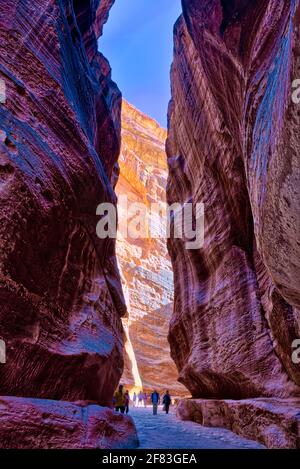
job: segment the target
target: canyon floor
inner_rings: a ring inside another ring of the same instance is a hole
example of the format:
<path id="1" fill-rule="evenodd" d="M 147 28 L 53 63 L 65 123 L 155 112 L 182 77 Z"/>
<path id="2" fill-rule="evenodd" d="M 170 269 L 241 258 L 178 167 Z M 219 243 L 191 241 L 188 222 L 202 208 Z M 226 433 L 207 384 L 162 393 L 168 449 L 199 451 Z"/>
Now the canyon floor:
<path id="1" fill-rule="evenodd" d="M 160 406 L 157 416 L 152 415 L 152 407 L 148 406 L 147 408 L 130 408 L 130 414 L 134 420 L 137 430 L 141 449 L 238 449 L 264 449 L 264 446 L 256 442 L 239 437 L 230 431 L 218 428 L 208 428 L 189 421 L 182 421 L 177 418 L 174 408 L 170 410 L 170 412 L 167 416 Z"/>

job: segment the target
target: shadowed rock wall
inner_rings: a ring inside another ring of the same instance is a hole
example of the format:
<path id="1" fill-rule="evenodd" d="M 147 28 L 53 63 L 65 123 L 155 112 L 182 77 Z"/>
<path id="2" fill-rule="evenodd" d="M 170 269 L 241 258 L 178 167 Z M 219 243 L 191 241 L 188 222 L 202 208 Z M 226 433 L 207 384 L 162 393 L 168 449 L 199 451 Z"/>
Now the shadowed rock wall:
<path id="1" fill-rule="evenodd" d="M 300 192 L 299 107 L 292 102 L 292 81 L 299 77 L 299 13 L 297 1 L 209 1 L 183 0 L 183 14 L 176 23 L 174 33 L 174 60 L 171 73 L 172 95 L 169 110 L 169 130 L 167 146 L 169 173 L 167 192 L 168 202 L 205 202 L 205 241 L 202 249 L 187 251 L 182 240 L 171 239 L 168 246 L 174 269 L 175 291 L 175 306 L 169 334 L 172 355 L 180 371 L 180 379 L 189 389 L 194 397 L 221 398 L 277 397 L 300 396 L 300 368 L 292 362 L 292 341 L 299 337 L 300 265 L 299 221 Z"/>
<path id="2" fill-rule="evenodd" d="M 92 401 L 101 405 L 110 405 L 113 392 L 123 372 L 123 333 L 121 319 L 126 311 L 116 260 L 114 240 L 99 240 L 96 235 L 96 206 L 102 202 L 116 203 L 114 188 L 120 144 L 120 122 L 121 94 L 111 79 L 109 63 L 97 50 L 97 39 L 101 33 L 113 0 L 72 1 L 52 0 L 25 1 L 9 0 L 0 4 L 0 45 L 1 53 L 0 76 L 6 87 L 6 102 L 0 106 L 0 324 L 0 336 L 6 343 L 6 363 L 0 366 L 0 391 L 2 395 L 70 401 Z M 15 413 L 17 422 L 19 409 L 24 419 L 27 411 L 35 413 L 33 403 L 18 406 L 16 399 Z M 47 438 L 39 444 L 45 447 Z M 114 431 L 110 438 L 113 445 Z M 36 413 L 40 406 L 37 400 Z"/>

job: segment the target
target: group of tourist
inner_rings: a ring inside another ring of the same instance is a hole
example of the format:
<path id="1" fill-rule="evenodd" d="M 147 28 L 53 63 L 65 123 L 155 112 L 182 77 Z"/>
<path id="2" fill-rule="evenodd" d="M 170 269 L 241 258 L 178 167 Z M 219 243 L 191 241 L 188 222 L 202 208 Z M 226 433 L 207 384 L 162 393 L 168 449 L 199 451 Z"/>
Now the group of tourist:
<path id="1" fill-rule="evenodd" d="M 134 407 L 146 407 L 148 398 L 147 394 L 141 391 L 137 394 L 135 391 L 131 400 L 128 389 L 124 393 L 124 386 L 120 383 L 118 390 L 115 394 L 113 400 L 113 404 L 117 412 L 126 413 L 126 415 L 129 411 L 130 401 L 134 402 L 133 403 Z M 158 407 L 160 405 L 161 401 L 159 393 L 155 389 L 150 396 L 151 402 L 153 409 L 153 415 L 157 415 Z M 171 397 L 169 391 L 167 390 L 163 397 L 162 402 L 163 406 L 163 410 L 168 414 L 171 403 Z"/>
<path id="2" fill-rule="evenodd" d="M 124 394 L 123 389 L 123 385 L 120 385 L 117 392 L 115 394 L 113 400 L 113 404 L 117 412 L 126 413 L 126 415 L 129 411 L 129 407 L 130 399 L 129 392 L 127 389 Z"/>
<path id="3" fill-rule="evenodd" d="M 137 394 L 135 391 L 132 398 L 133 406 L 136 407 L 145 407 L 147 406 L 148 394 L 141 391 Z"/>

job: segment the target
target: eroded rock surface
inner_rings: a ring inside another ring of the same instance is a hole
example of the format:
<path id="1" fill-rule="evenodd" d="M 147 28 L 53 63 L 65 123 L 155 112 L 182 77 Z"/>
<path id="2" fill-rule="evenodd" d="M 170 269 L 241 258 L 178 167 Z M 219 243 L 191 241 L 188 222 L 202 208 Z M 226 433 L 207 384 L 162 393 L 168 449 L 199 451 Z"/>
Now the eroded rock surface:
<path id="1" fill-rule="evenodd" d="M 116 449 L 138 447 L 138 440 L 134 423 L 130 417 L 119 414 L 108 408 L 84 403 L 70 403 L 62 401 L 8 397 L 0 397 L 0 428 L 1 448 L 10 449 L 26 449 L 30 448 L 51 449 L 102 449 L 111 448 Z"/>
<path id="2" fill-rule="evenodd" d="M 162 391 L 169 388 L 173 395 L 187 394 L 186 389 L 177 382 L 178 372 L 174 363 L 170 356 L 170 351 L 167 339 L 169 323 L 173 307 L 173 279 L 171 263 L 166 248 L 163 226 L 158 217 L 151 217 L 151 204 L 161 204 L 165 208 L 166 197 L 165 193 L 167 178 L 167 161 L 165 151 L 166 130 L 160 127 L 157 122 L 147 116 L 123 100 L 122 113 L 122 144 L 120 158 L 120 176 L 116 189 L 119 199 L 120 230 L 117 242 L 117 252 L 123 279 L 123 286 L 128 306 L 128 317 L 123 321 L 128 330 L 132 347 L 127 343 L 125 358 L 125 372 L 121 381 L 131 386 L 142 387 L 146 390 L 157 389 Z M 129 210 L 133 203 L 143 204 L 150 216 L 145 224 L 145 232 L 135 240 L 130 234 L 130 221 L 133 217 L 129 217 L 127 237 L 123 230 L 125 223 L 125 205 L 120 199 L 126 195 Z M 160 238 L 155 236 L 160 234 Z"/>
<path id="3" fill-rule="evenodd" d="M 0 394 L 65 401 L 86 400 L 102 405 L 110 405 L 113 392 L 123 371 L 123 336 L 121 318 L 126 311 L 116 260 L 114 240 L 100 240 L 96 235 L 96 206 L 102 202 L 117 203 L 113 188 L 120 145 L 120 119 L 121 97 L 117 87 L 111 80 L 108 62 L 97 50 L 97 41 L 113 1 L 99 0 L 91 2 L 41 0 L 37 2 L 9 0 L 0 4 L 0 47 L 1 57 L 0 78 L 6 86 L 6 102 L 0 106 L 0 123 L 1 131 L 0 154 L 0 304 L 1 337 L 6 343 L 6 363 L 0 367 Z"/>
<path id="4" fill-rule="evenodd" d="M 245 438 L 258 441 L 263 444 L 268 448 L 275 449 L 300 449 L 300 399 L 283 399 L 269 398 L 267 399 L 230 400 L 198 399 L 181 400 L 177 408 L 177 415 L 183 420 L 191 420 L 200 424 L 206 427 L 223 427 L 235 432 Z"/>
<path id="5" fill-rule="evenodd" d="M 300 259 L 299 224 L 300 192 L 299 107 L 291 101 L 292 81 L 299 77 L 299 12 L 297 1 L 209 1 L 183 0 L 183 14 L 176 23 L 174 61 L 171 74 L 173 98 L 169 110 L 169 133 L 167 147 L 169 165 L 168 202 L 205 202 L 205 241 L 202 249 L 187 251 L 182 240 L 172 239 L 168 245 L 174 269 L 175 287 L 175 310 L 171 322 L 169 337 L 172 355 L 180 371 L 180 379 L 189 389 L 194 397 L 220 398 L 285 397 L 300 395 L 300 368 L 292 360 L 292 341 L 299 337 Z"/>

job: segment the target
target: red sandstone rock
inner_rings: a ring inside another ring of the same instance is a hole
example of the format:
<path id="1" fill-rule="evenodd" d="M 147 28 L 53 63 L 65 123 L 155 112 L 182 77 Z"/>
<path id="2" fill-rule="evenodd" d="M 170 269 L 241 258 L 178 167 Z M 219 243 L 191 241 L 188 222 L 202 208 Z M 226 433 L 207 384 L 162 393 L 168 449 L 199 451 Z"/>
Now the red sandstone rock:
<path id="1" fill-rule="evenodd" d="M 223 398 L 245 398 L 265 396 L 287 397 L 300 395 L 300 366 L 292 363 L 292 343 L 299 335 L 300 263 L 299 224 L 300 196 L 299 108 L 291 101 L 292 81 L 299 76 L 299 15 L 295 16 L 297 1 L 208 1 L 184 0 L 183 13 L 175 27 L 175 51 L 171 75 L 173 96 L 169 110 L 169 133 L 167 147 L 169 161 L 168 202 L 205 202 L 205 241 L 202 250 L 187 251 L 182 240 L 170 239 L 169 250 L 174 267 L 175 289 L 175 307 L 169 334 L 172 355 L 180 371 L 180 379 L 190 390 L 194 397 Z"/>
<path id="2" fill-rule="evenodd" d="M 113 392 L 123 371 L 123 335 L 121 319 L 126 310 L 116 263 L 114 240 L 102 241 L 96 237 L 96 206 L 103 201 L 117 203 L 111 180 L 114 184 L 120 145 L 120 113 L 121 97 L 116 85 L 110 80 L 110 69 L 106 60 L 97 50 L 97 37 L 100 33 L 112 1 L 99 2 L 47 1 L 32 2 L 9 0 L 0 4 L 0 48 L 1 58 L 0 79 L 5 81 L 7 100 L 0 108 L 1 142 L 0 147 L 0 337 L 6 342 L 7 362 L 0 369 L 0 394 L 67 401 L 84 400 L 110 405 Z"/>
<path id="3" fill-rule="evenodd" d="M 117 243 L 117 253 L 123 280 L 123 288 L 126 296 L 128 308 L 128 316 L 124 321 L 125 326 L 129 331 L 129 339 L 126 344 L 125 367 L 122 382 L 131 387 L 142 387 L 148 391 L 156 388 L 162 391 L 168 388 L 173 395 L 187 394 L 187 390 L 177 382 L 178 372 L 173 361 L 170 357 L 170 351 L 167 339 L 169 322 L 173 308 L 173 281 L 171 263 L 167 253 L 165 238 L 154 238 L 149 224 L 149 230 L 142 239 L 134 239 L 119 231 Z M 144 203 L 150 213 L 151 203 L 165 203 L 165 191 L 167 179 L 167 161 L 165 151 L 166 130 L 160 127 L 157 122 L 147 116 L 123 100 L 122 113 L 122 142 L 120 158 L 120 175 L 116 190 L 121 202 L 121 196 L 127 195 L 128 206 L 133 203 Z M 121 226 L 123 218 L 120 205 L 119 210 Z M 159 219 L 157 221 L 156 231 L 160 230 Z"/>
<path id="4" fill-rule="evenodd" d="M 269 448 L 294 449 L 300 449 L 300 399 L 271 399 L 253 399 L 237 401 L 229 400 L 209 400 L 199 399 L 181 400 L 178 405 L 177 410 L 178 416 L 183 420 L 191 420 L 208 427 L 224 427 L 246 438 L 259 441 Z"/>
<path id="5" fill-rule="evenodd" d="M 0 397 L 0 447 L 6 449 L 28 449 L 32 448 L 47 449 L 108 449 L 133 448 L 139 445 L 135 427 L 131 418 L 117 413 L 110 409 L 94 405 L 78 405 L 66 402 L 37 399 L 6 397 Z"/>

